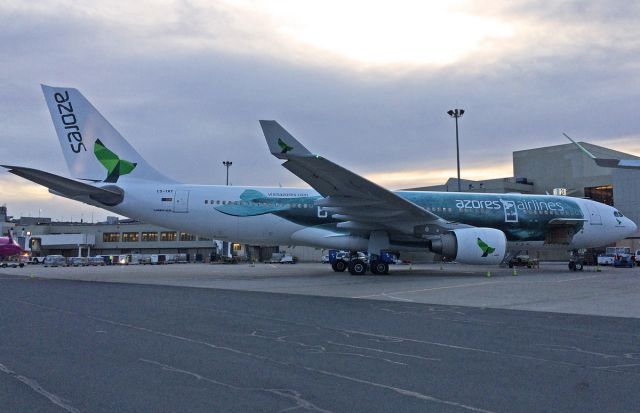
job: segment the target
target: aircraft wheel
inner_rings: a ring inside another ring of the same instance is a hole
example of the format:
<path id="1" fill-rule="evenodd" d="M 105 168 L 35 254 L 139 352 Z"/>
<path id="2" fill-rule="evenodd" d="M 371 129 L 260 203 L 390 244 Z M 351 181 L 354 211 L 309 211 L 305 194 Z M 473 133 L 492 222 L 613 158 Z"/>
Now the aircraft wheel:
<path id="1" fill-rule="evenodd" d="M 2 263 L 1 266 L 3 268 L 7 268 L 7 264 L 6 263 Z"/>
<path id="2" fill-rule="evenodd" d="M 379 275 L 383 275 L 388 274 L 389 269 L 389 265 L 388 264 L 378 260 L 374 260 L 371 264 L 371 268 L 370 269 L 373 274 Z"/>
<path id="3" fill-rule="evenodd" d="M 19 266 L 21 268 L 25 267 L 24 266 L 24 263 L 20 263 Z"/>
<path id="4" fill-rule="evenodd" d="M 336 272 L 343 272 L 346 270 L 347 266 L 346 262 L 342 260 L 339 260 L 332 264 L 331 263 L 332 269 Z"/>
<path id="5" fill-rule="evenodd" d="M 357 259 L 349 262 L 349 271 L 351 275 L 363 275 L 366 273 L 367 267 L 363 260 Z"/>

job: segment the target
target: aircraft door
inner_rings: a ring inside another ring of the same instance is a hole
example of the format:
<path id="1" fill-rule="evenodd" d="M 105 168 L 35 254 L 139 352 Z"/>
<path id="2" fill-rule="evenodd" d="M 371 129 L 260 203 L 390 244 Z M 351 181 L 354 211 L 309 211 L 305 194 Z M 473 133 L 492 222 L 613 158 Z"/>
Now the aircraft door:
<path id="1" fill-rule="evenodd" d="M 187 190 L 176 190 L 174 198 L 173 211 L 175 213 L 187 213 L 188 209 L 189 191 Z"/>
<path id="2" fill-rule="evenodd" d="M 602 225 L 602 219 L 599 211 L 597 205 L 595 205 L 590 202 L 587 205 L 590 215 L 590 224 L 593 225 Z"/>

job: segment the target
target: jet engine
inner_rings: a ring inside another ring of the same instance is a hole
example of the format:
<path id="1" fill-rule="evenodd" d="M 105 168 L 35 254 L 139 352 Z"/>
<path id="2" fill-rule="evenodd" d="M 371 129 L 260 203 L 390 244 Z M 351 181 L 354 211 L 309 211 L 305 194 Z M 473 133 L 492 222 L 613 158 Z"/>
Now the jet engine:
<path id="1" fill-rule="evenodd" d="M 506 253 L 506 236 L 502 231 L 491 228 L 463 228 L 453 230 L 431 240 L 431 251 L 437 253 L 461 263 L 470 264 L 486 264 L 493 265 L 501 263 Z"/>

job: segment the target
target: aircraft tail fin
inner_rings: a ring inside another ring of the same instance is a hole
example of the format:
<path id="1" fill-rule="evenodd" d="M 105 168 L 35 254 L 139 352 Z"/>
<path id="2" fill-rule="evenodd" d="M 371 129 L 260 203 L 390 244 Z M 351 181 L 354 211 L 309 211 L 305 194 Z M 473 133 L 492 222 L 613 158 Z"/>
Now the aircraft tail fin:
<path id="1" fill-rule="evenodd" d="M 562 134 L 575 145 L 583 152 L 589 157 L 594 160 L 597 158 L 590 152 L 585 148 L 577 142 L 575 141 L 565 133 Z"/>
<path id="2" fill-rule="evenodd" d="M 144 179 L 165 182 L 174 182 L 148 164 L 137 152 L 77 89 L 42 85 L 44 96 L 69 169 L 73 177 L 94 182 L 105 182 L 112 183 L 133 178 Z"/>
<path id="3" fill-rule="evenodd" d="M 261 126 L 271 153 L 276 157 L 282 159 L 289 159 L 295 157 L 301 157 L 314 156 L 311 152 L 298 141 L 277 122 L 273 120 L 260 120 L 260 124 Z"/>
<path id="4" fill-rule="evenodd" d="M 565 133 L 562 134 L 568 139 L 590 158 L 599 166 L 603 167 L 614 168 L 623 168 L 627 167 L 629 168 L 636 169 L 640 167 L 636 164 L 635 166 L 629 166 L 625 165 L 625 162 L 629 163 L 629 161 L 622 161 L 618 159 L 604 158 L 599 158 L 595 156 L 589 151 L 585 148 L 579 143 L 575 141 L 571 138 Z M 633 161 L 630 162 L 633 164 Z"/>

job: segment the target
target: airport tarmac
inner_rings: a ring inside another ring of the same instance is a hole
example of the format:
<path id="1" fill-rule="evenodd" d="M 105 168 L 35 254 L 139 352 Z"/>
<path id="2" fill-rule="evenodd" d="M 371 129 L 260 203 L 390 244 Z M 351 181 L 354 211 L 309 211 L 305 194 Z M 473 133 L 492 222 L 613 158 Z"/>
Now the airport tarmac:
<path id="1" fill-rule="evenodd" d="M 640 354 L 638 350 L 640 319 L 399 302 L 392 298 L 377 300 L 218 289 L 46 279 L 0 274 L 0 412 L 108 412 L 428 412 L 634 412 L 640 404 Z M 138 274 L 193 277 L 197 266 L 179 266 L 163 268 L 61 269 L 65 274 Z M 451 275 L 401 275 L 425 285 L 451 277 L 457 285 L 485 282 L 478 273 Z M 334 291 L 349 285 L 348 276 L 321 273 L 314 277 L 335 279 Z M 364 277 L 351 280 L 362 285 L 392 282 L 394 277 Z M 313 268 L 302 265 L 276 270 L 297 274 Z M 250 267 L 237 266 L 220 272 L 246 272 Z M 272 278 L 263 266 L 261 282 L 269 284 Z M 490 281 L 506 280 L 507 276 L 500 275 Z"/>
<path id="2" fill-rule="evenodd" d="M 391 274 L 386 276 L 352 276 L 347 273 L 334 273 L 327 264 L 308 263 L 285 265 L 258 263 L 254 265 L 180 264 L 158 266 L 142 265 L 91 267 L 68 267 L 46 268 L 38 265 L 17 269 L 0 269 L 0 274 L 14 274 L 27 277 L 208 288 L 353 298 L 504 309 L 511 309 L 640 318 L 640 268 L 621 268 L 601 267 L 598 273 L 594 267 L 585 267 L 584 271 L 570 272 L 565 263 L 542 263 L 539 269 L 517 268 L 515 277 L 512 269 L 505 268 L 444 264 L 399 265 L 391 267 Z"/>

